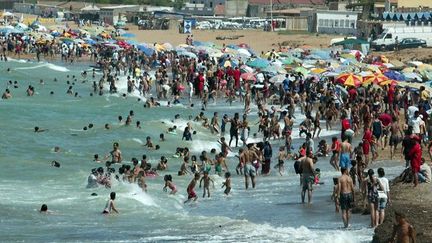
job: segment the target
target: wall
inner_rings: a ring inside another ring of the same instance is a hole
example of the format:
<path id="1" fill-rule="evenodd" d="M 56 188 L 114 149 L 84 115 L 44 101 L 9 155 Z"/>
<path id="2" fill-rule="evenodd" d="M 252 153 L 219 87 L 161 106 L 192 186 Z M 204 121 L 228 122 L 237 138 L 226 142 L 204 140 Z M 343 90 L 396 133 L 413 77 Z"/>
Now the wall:
<path id="1" fill-rule="evenodd" d="M 403 8 L 401 7 L 408 8 L 418 8 L 419 6 L 432 8 L 432 0 L 398 0 L 398 8 Z"/>
<path id="2" fill-rule="evenodd" d="M 217 5 L 221 4 L 224 5 L 226 0 L 189 0 L 189 3 L 196 4 L 205 4 L 203 5 L 207 8 L 213 8 Z"/>
<path id="3" fill-rule="evenodd" d="M 287 30 L 304 31 L 308 31 L 308 17 L 287 17 L 286 20 L 286 28 Z"/>
<path id="4" fill-rule="evenodd" d="M 316 31 L 319 33 L 343 34 L 357 34 L 357 21 L 358 17 L 356 13 L 342 12 L 337 12 L 330 11 L 326 12 L 316 12 Z"/>
<path id="5" fill-rule="evenodd" d="M 228 16 L 246 16 L 246 14 L 248 7 L 248 1 L 246 0 L 226 0 L 225 5 L 225 15 Z"/>

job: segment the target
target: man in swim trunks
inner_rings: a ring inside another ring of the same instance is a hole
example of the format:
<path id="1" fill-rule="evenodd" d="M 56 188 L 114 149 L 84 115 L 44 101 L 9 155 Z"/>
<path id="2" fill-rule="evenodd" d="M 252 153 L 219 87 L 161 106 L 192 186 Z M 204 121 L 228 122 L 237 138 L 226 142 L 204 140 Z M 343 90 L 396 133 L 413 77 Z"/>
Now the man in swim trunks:
<path id="1" fill-rule="evenodd" d="M 302 203 L 306 202 L 305 201 L 305 196 L 307 190 L 308 192 L 308 204 L 311 204 L 312 198 L 312 189 L 313 191 L 312 185 L 314 181 L 315 174 L 313 158 L 312 159 L 313 154 L 311 153 L 309 148 L 308 148 L 305 156 L 300 159 L 299 159 L 301 171 L 302 171 L 301 179 L 302 183 L 302 190 L 301 195 Z"/>
<path id="2" fill-rule="evenodd" d="M 390 139 L 389 143 L 390 147 L 390 159 L 392 160 L 396 149 L 398 144 L 402 141 L 402 137 L 404 136 L 403 132 L 399 124 L 398 119 L 398 118 L 394 116 L 392 119 L 392 122 L 390 126 Z"/>
<path id="3" fill-rule="evenodd" d="M 348 139 L 345 135 L 344 140 L 341 145 L 341 149 L 340 162 L 339 166 L 342 168 L 347 168 L 348 170 L 351 166 L 351 162 L 350 155 L 352 151 L 352 147 L 350 143 L 349 144 Z"/>
<path id="4" fill-rule="evenodd" d="M 189 184 L 187 188 L 188 198 L 184 203 L 190 202 L 191 200 L 196 201 L 198 198 L 194 189 L 197 183 L 200 178 L 200 174 L 199 173 L 195 173 L 194 177 L 190 183 Z"/>
<path id="5" fill-rule="evenodd" d="M 258 158 L 258 156 L 253 149 L 249 148 L 252 146 L 248 146 L 248 149 L 244 149 L 243 153 L 241 154 L 240 155 L 240 161 L 244 166 L 245 186 L 247 190 L 249 186 L 249 177 L 251 178 L 252 188 L 255 188 L 256 181 L 255 180 L 256 170 L 254 166 L 252 164 L 252 160 L 253 162 L 255 158 Z"/>
<path id="6" fill-rule="evenodd" d="M 353 182 L 351 178 L 348 173 L 348 169 L 346 168 L 342 168 L 341 171 L 342 175 L 339 179 L 337 190 L 337 194 L 341 196 L 339 197 L 340 207 L 342 211 L 342 217 L 344 225 L 345 228 L 349 227 L 349 222 L 351 214 L 351 209 L 353 208 L 354 204 L 354 187 Z"/>

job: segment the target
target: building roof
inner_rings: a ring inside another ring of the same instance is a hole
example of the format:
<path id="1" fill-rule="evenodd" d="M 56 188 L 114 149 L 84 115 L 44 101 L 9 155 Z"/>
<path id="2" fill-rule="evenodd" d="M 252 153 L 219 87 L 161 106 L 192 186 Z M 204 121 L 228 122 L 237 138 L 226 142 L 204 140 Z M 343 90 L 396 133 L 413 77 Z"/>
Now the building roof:
<path id="1" fill-rule="evenodd" d="M 279 5 L 283 4 L 288 5 L 288 4 L 299 5 L 325 5 L 325 0 L 273 0 L 273 4 L 275 5 Z M 254 5 L 270 5 L 270 0 L 249 0 L 249 4 Z"/>
<path id="2" fill-rule="evenodd" d="M 105 10 L 109 9 L 113 9 L 111 10 L 116 9 L 131 8 L 139 7 L 139 5 L 115 5 L 117 6 L 113 6 L 101 7 L 101 9 L 105 9 Z"/>
<path id="3" fill-rule="evenodd" d="M 216 5 L 214 9 L 214 14 L 217 15 L 225 15 L 225 5 Z"/>
<path id="4" fill-rule="evenodd" d="M 306 11 L 310 11 L 315 10 L 312 8 L 291 8 L 293 9 L 288 9 L 274 10 L 272 11 L 274 15 L 275 14 L 300 14 L 302 12 Z M 269 12 L 271 11 L 266 11 Z"/>

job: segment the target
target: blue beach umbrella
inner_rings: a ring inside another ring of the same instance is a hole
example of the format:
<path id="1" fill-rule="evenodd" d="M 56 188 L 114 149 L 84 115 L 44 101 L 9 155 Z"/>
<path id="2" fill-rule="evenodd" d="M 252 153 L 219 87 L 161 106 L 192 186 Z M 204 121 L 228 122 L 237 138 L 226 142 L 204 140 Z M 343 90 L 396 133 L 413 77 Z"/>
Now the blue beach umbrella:
<path id="1" fill-rule="evenodd" d="M 122 36 L 120 37 L 130 38 L 134 38 L 136 35 L 132 33 L 125 33 L 120 35 Z"/>
<path id="2" fill-rule="evenodd" d="M 384 75 L 390 79 L 398 81 L 405 81 L 406 79 L 406 77 L 402 74 L 396 71 L 390 70 L 385 72 L 384 71 Z"/>
<path id="3" fill-rule="evenodd" d="M 137 46 L 138 50 L 142 51 L 145 55 L 150 56 L 152 56 L 154 53 L 155 52 L 154 49 L 148 47 L 148 46 L 143 45 L 139 45 Z"/>

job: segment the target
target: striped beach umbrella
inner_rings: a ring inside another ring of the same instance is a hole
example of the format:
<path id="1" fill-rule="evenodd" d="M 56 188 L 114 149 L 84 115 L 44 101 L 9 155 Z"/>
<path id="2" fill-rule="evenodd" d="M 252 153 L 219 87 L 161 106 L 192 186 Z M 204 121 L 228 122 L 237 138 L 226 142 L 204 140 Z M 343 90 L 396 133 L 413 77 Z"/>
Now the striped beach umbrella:
<path id="1" fill-rule="evenodd" d="M 373 73 L 375 74 L 368 75 L 364 77 L 363 78 L 363 85 L 367 85 L 372 83 L 375 84 L 381 83 L 381 82 L 389 80 L 389 78 L 384 75 L 380 73 Z"/>
<path id="2" fill-rule="evenodd" d="M 344 73 L 346 74 L 342 74 L 337 77 L 336 80 L 338 82 L 345 85 L 346 86 L 354 86 L 356 87 L 361 85 L 362 83 L 362 78 L 351 73 Z"/>

